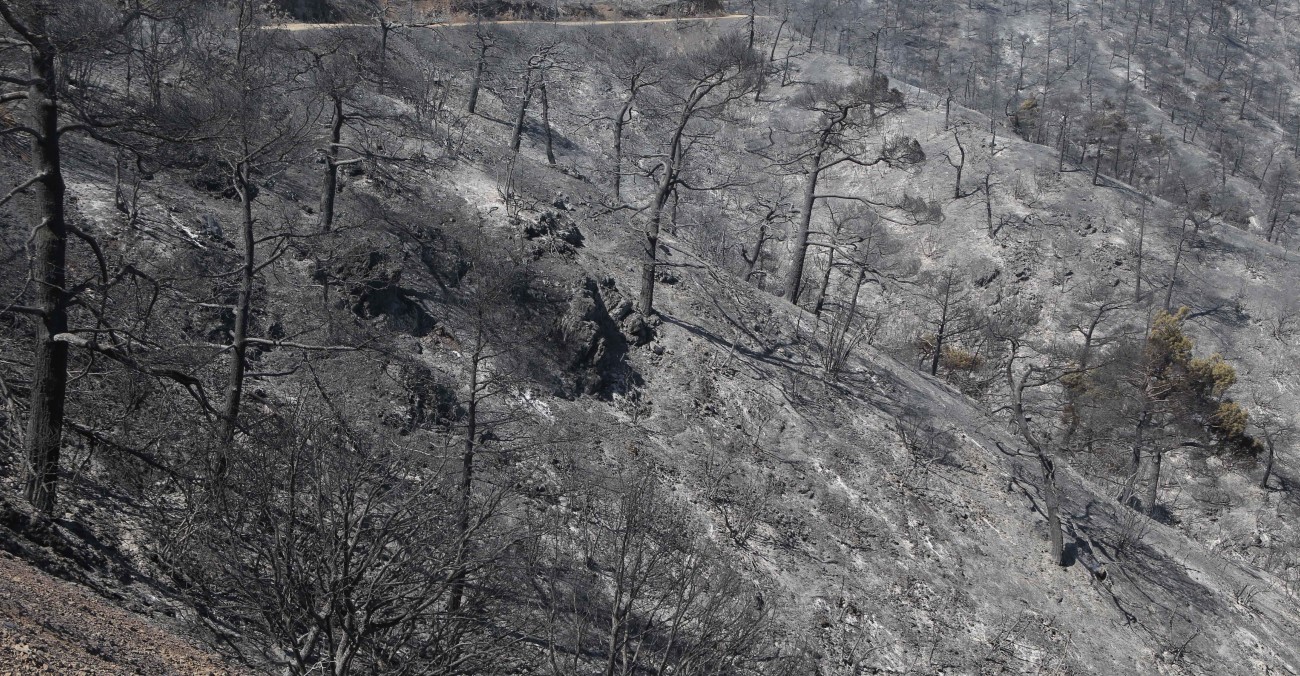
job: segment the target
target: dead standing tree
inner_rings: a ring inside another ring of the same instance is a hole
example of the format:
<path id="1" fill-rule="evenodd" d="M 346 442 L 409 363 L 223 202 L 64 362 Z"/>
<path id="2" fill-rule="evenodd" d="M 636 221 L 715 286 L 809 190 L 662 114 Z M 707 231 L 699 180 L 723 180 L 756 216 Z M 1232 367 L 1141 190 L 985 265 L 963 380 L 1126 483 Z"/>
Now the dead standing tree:
<path id="1" fill-rule="evenodd" d="M 67 192 L 63 166 L 64 136 L 74 133 L 91 133 L 106 123 L 98 119 L 96 103 L 87 99 L 94 93 L 69 88 L 66 71 L 81 53 L 104 48 L 113 37 L 130 32 L 141 12 L 97 12 L 78 1 L 66 2 L 0 0 L 0 46 L 17 49 L 24 57 L 11 62 L 17 70 L 0 69 L 0 84 L 13 88 L 0 91 L 0 103 L 20 111 L 17 121 L 0 132 L 0 136 L 19 135 L 30 140 L 30 160 L 33 172 L 0 199 L 0 206 L 29 191 L 33 225 L 29 239 L 29 290 L 2 311 L 32 317 L 35 325 L 25 449 L 27 468 L 25 497 L 39 510 L 50 514 L 55 506 L 68 385 L 69 343 L 91 344 L 69 333 L 69 313 L 85 290 L 105 292 L 113 284 L 103 250 L 95 238 L 72 223 L 67 215 Z M 90 278 L 69 287 L 68 236 L 82 240 L 93 253 L 97 268 Z"/>
<path id="2" fill-rule="evenodd" d="M 1005 376 L 1010 398 L 1010 413 L 1017 430 L 1038 460 L 1042 473 L 1042 484 L 1043 512 L 1048 525 L 1051 561 L 1057 565 L 1064 565 L 1063 535 L 1060 514 L 1060 495 L 1056 476 L 1055 455 L 1047 445 L 1048 441 L 1043 439 L 1032 429 L 1025 405 L 1025 394 L 1027 390 L 1043 387 L 1059 381 L 1076 370 L 1056 371 L 1036 365 L 1030 365 L 1024 372 L 1016 374 L 1016 362 L 1020 356 L 1021 340 L 1014 336 L 1001 336 L 1009 345 L 1010 352 L 1005 369 Z"/>
<path id="3" fill-rule="evenodd" d="M 841 293 L 848 296 L 848 302 L 831 300 L 829 293 L 823 291 L 823 302 L 835 311 L 828 323 L 823 356 L 823 367 L 829 376 L 835 377 L 846 364 L 851 353 L 862 342 L 871 343 L 884 320 L 883 313 L 860 312 L 862 288 L 869 282 L 874 282 L 883 295 L 889 281 L 897 281 L 900 276 L 913 274 L 918 261 L 899 255 L 904 249 L 903 243 L 889 232 L 883 219 L 868 211 L 854 221 L 838 246 L 839 263 L 828 255 L 828 266 L 832 264 L 841 269 L 849 288 Z"/>
<path id="4" fill-rule="evenodd" d="M 346 42 L 341 41 L 327 46 L 325 51 L 311 53 L 313 62 L 311 76 L 314 87 L 322 98 L 328 102 L 329 112 L 329 132 L 324 145 L 319 149 L 326 164 L 319 208 L 320 231 L 326 232 L 332 229 L 335 217 L 335 207 L 338 190 L 338 173 L 340 167 L 361 162 L 364 158 L 360 156 L 343 159 L 342 154 L 346 147 L 343 141 L 343 133 L 350 122 L 358 118 L 348 110 L 355 104 L 354 99 L 361 84 L 361 67 L 359 54 L 348 50 Z"/>
<path id="5" fill-rule="evenodd" d="M 573 517 L 551 512 L 532 531 L 538 534 L 526 551 L 539 606 L 546 612 L 540 623 L 551 674 L 593 673 L 615 676 L 639 673 L 684 674 L 768 673 L 757 664 L 771 657 L 762 641 L 770 636 L 773 611 L 759 587 L 748 582 L 720 548 L 695 532 L 698 527 L 650 466 L 621 466 L 616 477 L 598 477 L 592 472 L 569 491 L 585 505 L 581 528 Z"/>
<path id="6" fill-rule="evenodd" d="M 37 223 L 32 230 L 31 278 L 37 286 L 35 304 L 28 313 L 37 318 L 26 439 L 28 474 L 25 491 L 27 499 L 40 511 L 52 512 L 55 502 L 67 385 L 68 345 L 53 339 L 67 331 L 69 298 L 66 287 L 67 240 L 70 228 L 66 217 L 66 188 L 63 176 L 60 141 L 62 135 L 57 64 L 62 51 L 56 35 L 51 34 L 55 18 L 41 2 L 25 9 L 8 0 L 0 1 L 0 15 L 14 36 L 2 38 L 5 43 L 27 50 L 27 74 L 0 74 L 0 81 L 20 88 L 0 94 L 0 102 L 22 102 L 28 111 L 26 123 L 8 128 L 5 133 L 23 133 L 31 139 L 31 162 L 35 173 L 3 198 L 5 203 L 21 191 L 33 188 Z"/>
<path id="7" fill-rule="evenodd" d="M 887 139 L 877 151 L 866 151 L 870 137 L 882 117 L 903 107 L 903 98 L 900 92 L 890 88 L 887 78 L 877 75 L 873 80 L 859 79 L 847 85 L 814 85 L 805 90 L 797 100 L 799 107 L 816 115 L 818 122 L 809 130 L 788 133 L 792 135 L 813 138 L 810 144 L 800 143 L 801 150 L 794 157 L 778 158 L 775 163 L 778 169 L 799 172 L 805 179 L 785 292 L 786 299 L 797 303 L 802 287 L 813 213 L 818 201 L 841 196 L 818 193 L 818 185 L 825 172 L 844 165 L 867 167 L 881 165 L 900 166 L 919 162 L 924 156 L 915 140 L 903 137 Z M 860 200 L 869 203 L 866 197 Z"/>
<path id="8" fill-rule="evenodd" d="M 364 0 L 363 9 L 378 28 L 380 35 L 377 60 L 378 91 L 381 95 L 385 93 L 390 38 L 395 31 L 408 28 L 430 28 L 442 23 L 435 19 L 416 16 L 414 3 L 405 3 L 408 15 L 405 21 L 396 20 L 396 2 L 392 0 Z"/>
<path id="9" fill-rule="evenodd" d="M 921 339 L 923 360 L 928 358 L 930 362 L 927 370 L 931 376 L 937 376 L 944 361 L 945 351 L 956 339 L 981 329 L 983 319 L 976 310 L 971 299 L 972 293 L 966 278 L 967 271 L 958 269 L 955 265 L 949 264 L 940 269 L 929 273 L 923 277 L 923 298 L 930 307 L 928 322 L 934 331 Z"/>
<path id="10" fill-rule="evenodd" d="M 665 107 L 676 112 L 664 114 L 671 126 L 664 128 L 665 140 L 660 152 L 646 157 L 656 164 L 649 173 L 655 177 L 655 188 L 649 204 L 642 268 L 642 278 L 637 310 L 647 317 L 652 314 L 661 223 L 664 207 L 679 188 L 706 190 L 720 187 L 688 184 L 684 174 L 690 153 L 699 143 L 716 135 L 718 121 L 728 106 L 746 95 L 753 86 L 757 56 L 745 46 L 744 36 L 731 35 L 722 37 L 702 52 L 690 52 L 677 55 L 664 82 L 657 87 L 666 99 Z"/>
<path id="11" fill-rule="evenodd" d="M 320 110 L 302 103 L 293 66 L 308 67 L 284 41 L 281 32 L 262 30 L 268 18 L 256 0 L 241 0 L 227 9 L 214 11 L 200 29 L 212 33 L 212 44 L 224 45 L 219 51 L 199 55 L 214 69 L 211 77 L 195 86 L 195 92 L 186 111 L 189 117 L 175 123 L 200 130 L 207 139 L 204 150 L 240 204 L 238 230 L 239 264 L 231 275 L 237 286 L 237 297 L 230 309 L 234 318 L 230 343 L 221 350 L 230 354 L 224 401 L 220 413 L 219 437 L 226 442 L 232 441 L 239 427 L 249 349 L 254 345 L 285 346 L 285 342 L 252 337 L 254 302 L 259 274 L 286 253 L 295 234 L 289 228 L 269 229 L 257 218 L 256 199 L 273 174 L 302 159 L 312 127 L 319 122 Z"/>
<path id="12" fill-rule="evenodd" d="M 494 259 L 498 255 L 490 242 L 472 242 L 474 266 L 461 285 L 457 322 L 461 329 L 452 354 L 457 364 L 457 412 L 451 426 L 459 435 L 459 477 L 455 526 L 456 546 L 454 561 L 448 577 L 449 587 L 446 606 L 447 612 L 458 612 L 467 601 L 474 574 L 474 517 L 477 501 L 483 491 L 478 478 L 480 455 L 489 450 L 488 441 L 500 442 L 511 437 L 515 424 L 530 419 L 520 402 L 507 395 L 521 384 L 521 374 L 545 359 L 529 349 L 538 343 L 520 335 L 528 324 L 524 299 L 536 293 L 528 277 L 516 263 L 506 264 Z"/>
<path id="13" fill-rule="evenodd" d="M 604 63 L 608 75 L 614 84 L 619 110 L 615 115 L 605 118 L 612 123 L 612 174 L 614 199 L 621 202 L 626 128 L 633 121 L 642 91 L 659 84 L 664 59 L 659 47 L 631 31 L 617 30 L 608 33 L 595 33 L 589 47 L 611 54 L 610 60 Z"/>
<path id="14" fill-rule="evenodd" d="M 339 173 L 341 168 L 366 162 L 368 173 L 380 180 L 396 180 L 385 168 L 394 163 L 419 163 L 423 161 L 420 153 L 410 151 L 412 145 L 433 140 L 450 146 L 451 133 L 439 136 L 436 129 L 448 89 L 437 72 L 425 68 L 405 79 L 399 75 L 389 79 L 389 89 L 393 96 L 409 96 L 417 101 L 413 115 L 386 105 L 383 100 L 368 95 L 368 83 L 374 76 L 375 63 L 371 51 L 352 36 L 331 34 L 310 41 L 299 49 L 307 61 L 303 66 L 307 77 L 294 79 L 308 82 L 301 105 L 309 107 L 321 106 L 322 126 L 328 130 L 316 149 L 325 164 L 319 206 L 320 232 L 329 232 L 335 225 L 337 197 L 342 191 Z M 427 129 L 428 122 L 433 122 L 434 130 Z"/>
<path id="15" fill-rule="evenodd" d="M 132 43 L 140 22 L 167 22 L 179 6 L 130 4 L 122 11 L 103 11 L 99 4 L 37 2 L 22 4 L 5 1 L 0 3 L 0 18 L 15 37 L 0 36 L 3 43 L 26 50 L 29 62 L 26 77 L 0 73 L 0 81 L 27 87 L 25 91 L 0 92 L 3 103 L 26 109 L 30 123 L 14 125 L 2 133 L 26 134 L 33 140 L 32 161 L 38 173 L 0 200 L 1 205 L 31 187 L 35 193 L 39 225 L 32 229 L 31 276 L 35 306 L 12 304 L 5 310 L 37 318 L 26 450 L 29 467 L 26 495 L 39 510 L 51 512 L 55 504 L 68 386 L 69 345 L 143 375 L 169 380 L 183 386 L 209 414 L 213 412 L 200 379 L 168 364 L 154 364 L 144 355 L 157 347 L 135 330 L 116 324 L 108 311 L 110 294 L 126 281 L 148 287 L 153 297 L 146 311 L 125 323 L 137 325 L 150 320 L 159 289 L 158 282 L 129 261 L 111 260 L 94 235 L 72 223 L 67 214 L 62 155 L 66 135 L 79 132 L 140 156 L 143 147 L 170 135 L 158 127 L 154 108 L 133 108 L 129 91 L 115 92 L 109 88 L 70 86 L 70 72 L 85 80 L 87 74 L 121 56 L 129 67 Z M 91 275 L 70 284 L 68 236 L 84 241 L 93 256 Z M 71 327 L 70 312 L 83 309 L 90 320 L 87 326 Z M 80 435 L 95 434 L 82 425 L 72 426 Z"/>
<path id="16" fill-rule="evenodd" d="M 204 501 L 190 518 L 197 535 L 177 559 L 189 578 L 201 582 L 189 590 L 223 619 L 241 624 L 246 647 L 259 651 L 263 660 L 286 674 L 449 673 L 475 657 L 466 640 L 474 622 L 467 613 L 447 613 L 443 608 L 453 585 L 449 576 L 457 557 L 458 497 L 448 466 L 393 439 L 357 431 L 364 426 L 340 416 L 348 393 L 320 385 L 316 394 L 306 391 L 283 425 L 249 441 L 249 451 L 230 458 L 230 489 L 221 500 Z M 474 515 L 469 531 L 489 528 L 497 503 L 489 500 Z M 474 563 L 480 568 L 493 565 L 485 559 Z"/>
<path id="17" fill-rule="evenodd" d="M 476 21 L 474 35 L 474 51 L 476 55 L 476 63 L 474 75 L 471 81 L 467 105 L 467 112 L 475 115 L 483 81 L 488 65 L 491 52 L 497 45 L 497 37 L 491 24 L 484 25 L 480 19 Z"/>
<path id="18" fill-rule="evenodd" d="M 518 67 L 519 84 L 517 89 L 518 103 L 513 122 L 510 146 L 512 152 L 519 152 L 528 110 L 534 95 L 540 96 L 542 109 L 543 126 L 547 159 L 550 164 L 555 164 L 550 119 L 550 107 L 547 86 L 547 76 L 553 70 L 561 68 L 565 50 L 563 40 L 551 38 L 536 45 Z"/>
<path id="19" fill-rule="evenodd" d="M 979 189 L 964 191 L 962 187 L 962 178 L 967 162 L 967 154 L 966 149 L 961 140 L 959 129 L 954 128 L 952 132 L 958 159 L 954 160 L 951 150 L 945 150 L 943 154 L 948 163 L 955 169 L 956 173 L 955 177 L 953 199 L 959 200 L 977 193 Z"/>
<path id="20" fill-rule="evenodd" d="M 741 240 L 734 245 L 743 262 L 744 280 L 752 283 L 757 276 L 759 288 L 766 288 L 768 272 L 764 268 L 764 262 L 774 257 L 767 244 L 779 238 L 795 215 L 792 203 L 794 189 L 780 177 L 763 177 L 759 182 L 745 186 L 739 198 L 744 218 L 734 235 Z M 752 247 L 747 244 L 745 240 L 753 242 Z"/>
<path id="21" fill-rule="evenodd" d="M 1269 483 L 1274 471 L 1275 461 L 1279 450 L 1293 445 L 1300 434 L 1300 429 L 1283 404 L 1281 404 L 1283 388 L 1275 384 L 1270 392 L 1256 390 L 1251 393 L 1252 426 L 1258 431 L 1257 437 L 1262 440 L 1262 450 L 1265 455 L 1263 472 L 1258 486 L 1265 490 L 1270 490 Z"/>

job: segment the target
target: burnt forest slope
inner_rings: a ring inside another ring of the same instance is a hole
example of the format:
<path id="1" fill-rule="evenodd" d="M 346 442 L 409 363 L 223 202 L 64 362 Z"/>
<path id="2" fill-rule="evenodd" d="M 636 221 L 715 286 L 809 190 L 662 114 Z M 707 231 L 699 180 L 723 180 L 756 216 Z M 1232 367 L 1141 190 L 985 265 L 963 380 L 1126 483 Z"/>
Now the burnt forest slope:
<path id="1" fill-rule="evenodd" d="M 844 164 L 822 176 L 826 200 L 813 219 L 804 294 L 784 299 L 803 173 L 797 166 L 812 85 L 845 85 L 871 73 L 859 51 L 835 50 L 799 12 L 786 24 L 779 13 L 759 20 L 762 92 L 750 88 L 692 132 L 682 183 L 659 240 L 654 313 L 635 312 L 649 205 L 664 159 L 664 124 L 681 100 L 650 87 L 628 120 L 622 192 L 611 194 L 611 115 L 620 115 L 613 46 L 638 43 L 677 55 L 745 30 L 744 20 L 625 27 L 534 25 L 495 26 L 477 114 L 462 111 L 476 65 L 475 26 L 398 31 L 388 47 L 384 91 L 365 78 L 351 97 L 334 229 L 318 230 L 326 125 L 311 117 L 301 140 L 253 178 L 258 252 L 244 426 L 221 442 L 216 434 L 238 298 L 240 199 L 221 177 L 231 166 L 205 139 L 131 165 L 95 138 L 69 137 L 65 170 L 72 218 L 101 248 L 78 250 L 69 268 L 93 279 L 99 257 L 129 262 L 137 274 L 73 318 L 122 348 L 76 352 L 59 507 L 45 518 L 22 504 L 22 398 L 3 392 L 4 549 L 97 595 L 8 560 L 0 571 L 0 645 L 19 673 L 138 668 L 149 674 L 285 670 L 329 588 L 312 586 L 334 571 L 324 539 L 396 485 L 443 509 L 375 548 L 379 558 L 415 545 L 447 557 L 415 569 L 416 589 L 465 594 L 465 623 L 443 596 L 412 632 L 428 660 L 445 639 L 468 657 L 439 673 L 601 673 L 616 660 L 600 632 L 618 618 L 611 548 L 639 508 L 664 517 L 645 553 L 683 547 L 683 561 L 716 560 L 724 616 L 761 618 L 763 630 L 730 664 L 738 673 L 1300 674 L 1295 448 L 1279 443 L 1273 484 L 1260 488 L 1258 458 L 1173 449 L 1164 460 L 1157 519 L 1119 503 L 1128 421 L 1101 421 L 1085 447 L 1060 448 L 1056 469 L 1068 566 L 1049 561 L 1042 466 L 1008 419 L 1006 328 L 1027 348 L 1010 367 L 1054 368 L 1079 345 L 1078 319 L 1095 299 L 1123 299 L 1107 337 L 1143 340 L 1158 309 L 1186 306 L 1197 355 L 1219 352 L 1237 368 L 1231 394 L 1249 408 L 1264 400 L 1283 422 L 1296 411 L 1293 287 L 1300 270 L 1290 239 L 1263 239 L 1269 168 L 1236 167 L 1200 136 L 1165 154 L 1118 144 L 1142 160 L 1093 177 L 1090 151 L 1013 125 L 976 95 L 954 102 L 943 82 L 911 72 L 904 42 L 887 49 L 891 111 L 851 140 L 862 157 L 902 138 L 920 148 L 897 166 Z M 28 205 L 3 211 L 4 298 L 24 295 Z M 938 322 L 937 280 L 947 274 L 967 318 L 932 377 L 926 356 Z M 5 315 L 2 384 L 25 388 L 32 325 Z M 1062 439 L 1064 390 L 1053 380 L 1032 403 L 1032 423 L 1047 439 Z M 340 37 L 369 45 L 375 30 L 353 26 L 274 33 L 303 53 Z M 649 653 L 676 656 L 659 607 L 638 606 L 632 626 Z M 546 118 L 520 94 L 530 57 L 550 48 Z M 1121 3 L 1074 3 L 1076 39 L 1115 37 L 1083 26 Z M 410 657 L 406 634 L 365 657 L 375 669 Z M 1178 177 L 1209 193 L 1207 208 L 1174 200 Z M 20 176 L 27 151 L 4 146 L 5 175 Z M 989 5 L 954 12 L 968 38 Z M 319 548 L 277 569 L 293 537 Z M 320 460 L 308 499 L 289 477 Z M 484 511 L 474 530 L 453 518 L 469 504 Z M 1013 27 L 1031 33 L 1043 17 L 1027 8 Z M 121 177 L 136 179 L 130 209 L 121 204 Z M 205 640 L 227 667 L 189 643 Z M 315 644 L 301 661 L 323 666 Z M 1274 145 L 1285 132 L 1261 121 Z"/>

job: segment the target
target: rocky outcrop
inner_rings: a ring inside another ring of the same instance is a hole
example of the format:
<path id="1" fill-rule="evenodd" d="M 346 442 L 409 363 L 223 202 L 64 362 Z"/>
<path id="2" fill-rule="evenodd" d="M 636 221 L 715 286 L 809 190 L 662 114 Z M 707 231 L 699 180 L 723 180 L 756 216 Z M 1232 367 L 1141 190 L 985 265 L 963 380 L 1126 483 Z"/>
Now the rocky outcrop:
<path id="1" fill-rule="evenodd" d="M 630 299 L 624 298 L 612 279 L 607 278 L 599 282 L 585 276 L 577 285 L 566 312 L 560 321 L 558 341 L 567 359 L 566 391 L 575 395 L 611 395 L 636 384 L 639 378 L 625 360 L 631 346 L 645 345 L 653 338 L 653 326 L 634 310 Z"/>
<path id="2" fill-rule="evenodd" d="M 544 244 L 550 244 L 552 248 L 559 247 L 569 251 L 584 245 L 584 237 L 575 223 L 564 213 L 551 210 L 547 210 L 542 212 L 535 223 L 529 223 L 524 225 L 523 233 L 526 238 Z"/>
<path id="3" fill-rule="evenodd" d="M 426 336 L 438 323 L 424 308 L 421 292 L 402 286 L 402 269 L 381 252 L 370 252 L 344 261 L 329 268 L 317 269 L 316 281 L 340 287 L 345 291 L 348 308 L 357 316 L 366 319 L 384 317 L 391 329 L 415 336 Z"/>

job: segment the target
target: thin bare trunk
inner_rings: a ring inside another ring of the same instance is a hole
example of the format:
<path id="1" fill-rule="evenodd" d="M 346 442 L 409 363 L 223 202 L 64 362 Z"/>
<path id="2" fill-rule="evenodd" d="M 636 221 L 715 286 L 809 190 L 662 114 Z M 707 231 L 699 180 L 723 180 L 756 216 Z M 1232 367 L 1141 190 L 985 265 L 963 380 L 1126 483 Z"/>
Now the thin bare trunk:
<path id="1" fill-rule="evenodd" d="M 1182 254 L 1185 246 L 1187 231 L 1187 223 L 1188 219 L 1184 218 L 1182 228 L 1173 263 L 1170 281 L 1167 289 L 1164 304 L 1164 310 L 1169 311 L 1172 305 L 1172 297 L 1177 283 Z"/>
<path id="2" fill-rule="evenodd" d="M 488 50 L 488 46 L 486 42 L 481 42 L 476 66 L 474 76 L 471 83 L 467 108 L 467 112 L 474 114 L 477 106 L 483 74 L 486 67 L 486 55 Z"/>
<path id="3" fill-rule="evenodd" d="M 653 311 L 654 294 L 657 269 L 657 255 L 663 208 L 672 192 L 674 174 L 672 169 L 666 167 L 653 200 L 644 246 L 644 256 L 642 268 L 642 282 L 638 302 L 638 311 L 648 317 Z"/>
<path id="4" fill-rule="evenodd" d="M 475 349 L 471 357 L 469 391 L 469 397 L 466 406 L 466 429 L 462 455 L 462 473 L 460 489 L 460 502 L 457 518 L 457 532 L 458 538 L 455 563 L 451 577 L 447 608 L 449 612 L 457 612 L 463 604 L 470 523 L 471 502 L 473 490 L 474 464 L 476 449 L 477 422 L 477 406 L 479 402 L 480 380 L 480 370 L 484 355 L 484 338 L 481 325 L 476 332 Z"/>
<path id="5" fill-rule="evenodd" d="M 986 231 L 991 239 L 996 239 L 993 224 L 993 218 L 991 172 L 991 168 L 990 171 L 985 173 L 983 180 L 983 188 L 986 216 Z"/>
<path id="6" fill-rule="evenodd" d="M 683 140 L 688 124 L 697 111 L 697 107 L 712 86 L 706 87 L 701 85 L 689 96 L 668 145 L 667 158 L 661 166 L 662 174 L 650 206 L 650 213 L 643 250 L 642 278 L 637 307 L 641 314 L 648 317 L 652 314 L 657 270 L 657 257 L 663 210 L 676 188 L 683 151 Z"/>
<path id="7" fill-rule="evenodd" d="M 242 262 L 239 272 L 239 291 L 235 311 L 230 364 L 222 419 L 221 438 L 224 442 L 233 441 L 238 425 L 238 416 L 242 399 L 246 367 L 247 342 L 255 277 L 255 259 L 256 247 L 252 209 L 254 187 L 251 182 L 250 169 L 245 161 L 236 168 L 235 187 L 241 199 L 241 216 Z"/>
<path id="8" fill-rule="evenodd" d="M 1140 474 L 1142 451 L 1146 429 L 1151 421 L 1150 403 L 1146 400 L 1144 395 L 1143 409 L 1140 414 L 1136 425 L 1134 438 L 1131 449 L 1128 474 L 1123 488 L 1119 497 L 1121 504 L 1130 505 L 1136 492 L 1137 484 Z"/>
<path id="9" fill-rule="evenodd" d="M 322 232 L 327 232 L 331 230 L 334 219 L 336 197 L 338 184 L 337 180 L 338 168 L 339 146 L 343 127 L 345 120 L 342 97 L 337 94 L 332 95 L 334 115 L 331 125 L 330 140 L 325 152 L 326 167 L 324 184 L 320 205 L 320 227 Z"/>
<path id="10" fill-rule="evenodd" d="M 1017 381 L 1012 371 L 1014 364 L 1014 352 L 1007 368 L 1007 380 L 1012 396 L 1012 415 L 1022 436 L 1039 459 L 1043 477 L 1042 495 L 1049 533 L 1051 561 L 1057 565 L 1063 565 L 1063 537 L 1059 512 L 1059 490 L 1056 480 L 1054 459 L 1049 451 L 1033 434 L 1023 409 L 1023 392 L 1028 386 L 1027 380 L 1033 371 L 1024 375 Z"/>
<path id="11" fill-rule="evenodd" d="M 381 35 L 378 71 L 378 91 L 380 95 L 384 94 L 385 87 L 388 39 L 393 26 L 387 22 L 388 21 L 380 16 L 379 25 Z"/>
<path id="12" fill-rule="evenodd" d="M 950 279 L 945 281 L 945 286 L 941 309 L 941 314 L 936 332 L 929 371 L 931 376 L 937 376 L 941 360 L 944 341 L 947 327 L 952 283 Z"/>
<path id="13" fill-rule="evenodd" d="M 1098 141 L 1098 149 L 1092 177 L 1092 184 L 1095 186 L 1100 185 L 1099 180 L 1099 173 L 1100 165 L 1104 154 L 1103 150 L 1104 146 Z"/>
<path id="14" fill-rule="evenodd" d="M 634 94 L 629 96 L 614 123 L 613 134 L 613 171 L 614 193 L 616 200 L 621 200 L 623 141 L 623 132 L 625 124 L 630 120 Z"/>
<path id="15" fill-rule="evenodd" d="M 1057 169 L 1058 173 L 1063 172 L 1068 140 L 1068 132 L 1069 120 L 1068 115 L 1063 115 L 1062 119 L 1059 143 L 1058 165 Z"/>
<path id="16" fill-rule="evenodd" d="M 768 219 L 766 219 L 760 224 L 757 239 L 752 256 L 746 255 L 742 244 L 741 249 L 741 255 L 746 264 L 746 272 L 744 278 L 748 283 L 756 273 L 758 264 L 761 260 L 765 243 L 767 238 L 767 227 Z M 771 216 L 769 213 L 769 220 Z"/>
<path id="17" fill-rule="evenodd" d="M 556 161 L 553 150 L 553 138 L 549 115 L 549 103 L 546 84 L 544 76 L 539 85 L 541 98 L 542 112 L 542 120 L 544 129 L 546 154 L 547 160 L 550 165 L 555 165 Z"/>
<path id="18" fill-rule="evenodd" d="M 1163 452 L 1156 451 L 1151 454 L 1151 467 L 1149 481 L 1146 492 L 1146 498 L 1144 506 L 1147 515 L 1154 518 L 1157 503 Z"/>
<path id="19" fill-rule="evenodd" d="M 1271 436 L 1266 433 L 1265 436 L 1267 453 L 1264 470 L 1260 483 L 1260 487 L 1264 489 L 1268 489 L 1268 483 L 1272 475 L 1273 471 L 1275 455 L 1275 450 L 1274 443 Z"/>
<path id="20" fill-rule="evenodd" d="M 1135 278 L 1134 303 L 1141 303 L 1142 295 L 1142 270 L 1144 258 L 1145 235 L 1146 223 L 1145 215 L 1146 207 L 1145 202 L 1143 202 L 1139 216 L 1139 235 L 1137 245 L 1135 269 Z"/>
<path id="21" fill-rule="evenodd" d="M 523 90 L 513 126 L 511 140 L 511 150 L 517 153 L 520 147 L 522 131 L 525 122 L 526 112 L 531 99 L 533 89 L 530 75 L 525 77 L 523 85 Z"/>
<path id="22" fill-rule="evenodd" d="M 827 259 L 827 263 L 823 274 L 816 301 L 813 310 L 814 314 L 820 316 L 823 309 L 827 297 L 831 275 L 834 267 L 834 247 L 828 248 Z"/>
<path id="23" fill-rule="evenodd" d="M 768 60 L 770 63 L 775 61 L 775 55 L 784 27 L 789 19 L 783 18 L 774 37 Z"/>

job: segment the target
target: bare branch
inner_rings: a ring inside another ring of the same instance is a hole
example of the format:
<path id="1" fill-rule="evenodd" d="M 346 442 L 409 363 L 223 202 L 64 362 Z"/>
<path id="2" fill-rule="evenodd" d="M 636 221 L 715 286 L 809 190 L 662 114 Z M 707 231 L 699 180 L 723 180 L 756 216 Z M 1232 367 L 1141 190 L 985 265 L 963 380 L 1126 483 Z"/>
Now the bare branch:
<path id="1" fill-rule="evenodd" d="M 41 172 L 13 189 L 0 200 L 0 206 L 2 206 L 19 193 L 44 179 L 48 174 L 45 172 Z"/>
<path id="2" fill-rule="evenodd" d="M 177 369 L 151 366 L 140 362 L 129 354 L 115 347 L 101 345 L 93 339 L 88 339 L 69 333 L 61 333 L 54 336 L 52 340 L 95 352 L 142 373 L 171 380 L 185 387 L 206 412 L 213 414 L 217 413 L 208 400 L 201 380 Z"/>
<path id="3" fill-rule="evenodd" d="M 256 338 L 245 338 L 245 344 L 266 346 L 271 347 L 282 347 L 312 351 L 350 352 L 362 350 L 363 346 L 342 346 L 320 345 L 313 345 L 287 341 Z"/>

